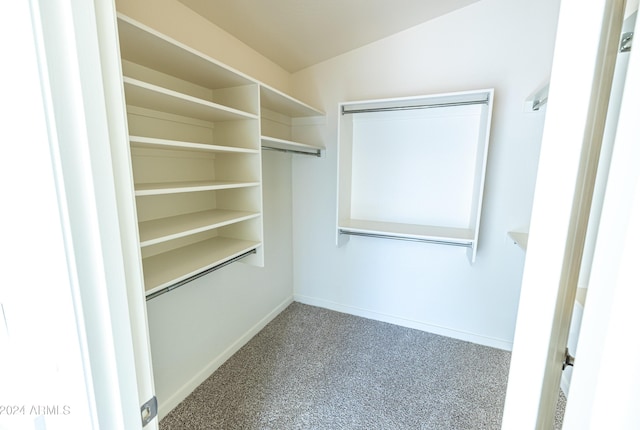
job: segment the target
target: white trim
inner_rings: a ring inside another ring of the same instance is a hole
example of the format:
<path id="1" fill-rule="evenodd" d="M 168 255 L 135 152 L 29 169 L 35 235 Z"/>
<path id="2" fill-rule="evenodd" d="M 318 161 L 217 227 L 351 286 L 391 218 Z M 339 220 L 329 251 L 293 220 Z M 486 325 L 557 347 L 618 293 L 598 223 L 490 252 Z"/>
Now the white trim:
<path id="1" fill-rule="evenodd" d="M 362 308 L 342 304 L 322 299 L 301 295 L 294 295 L 294 300 L 301 303 L 319 307 L 387 323 L 448 337 L 477 344 L 509 351 L 512 349 L 512 341 L 489 337 L 473 333 L 427 323 L 378 312 Z"/>
<path id="2" fill-rule="evenodd" d="M 604 55 L 612 52 L 622 21 L 622 0 L 599 0 L 587 3 L 577 0 L 568 0 L 561 3 L 547 110 L 541 148 L 526 255 L 502 425 L 503 430 L 546 429 L 553 425 L 572 310 L 574 303 L 593 186 L 613 75 L 611 66 L 615 61 L 615 55 Z M 580 34 L 579 50 L 575 43 L 575 34 Z"/>
<path id="3" fill-rule="evenodd" d="M 127 309 L 133 344 L 135 367 L 135 377 L 137 384 L 137 414 L 140 419 L 140 406 L 155 396 L 151 352 L 150 347 L 141 257 L 139 245 L 135 199 L 128 137 L 127 116 L 125 105 L 115 3 L 94 0 L 99 51 L 106 110 L 107 114 L 114 190 L 118 215 L 118 222 L 128 305 Z M 160 421 L 155 418 L 145 426 L 145 430 L 157 430 Z"/>
<path id="4" fill-rule="evenodd" d="M 279 304 L 268 314 L 248 330 L 220 354 L 211 361 L 201 370 L 194 376 L 177 390 L 173 395 L 166 399 L 159 399 L 158 415 L 160 420 L 165 416 L 180 403 L 219 368 L 222 364 L 235 354 L 239 350 L 268 324 L 295 300 L 290 296 Z"/>
<path id="5" fill-rule="evenodd" d="M 87 377 L 93 383 L 86 396 L 95 396 L 95 411 L 99 428 L 137 428 L 141 425 L 140 399 L 137 382 L 142 379 L 148 396 L 153 391 L 149 356 L 142 366 L 135 366 L 148 349 L 145 324 L 129 318 L 137 305 L 137 314 L 144 314 L 144 298 L 132 299 L 127 290 L 137 276 L 131 272 L 137 267 L 122 253 L 127 252 L 123 225 L 119 221 L 124 195 L 114 172 L 112 145 L 123 146 L 126 141 L 123 95 L 117 72 L 119 65 L 115 32 L 114 5 L 106 2 L 75 0 L 32 0 L 32 7 L 40 12 L 34 19 L 34 33 L 38 35 L 41 77 L 45 99 L 48 104 L 48 123 L 52 153 L 60 158 L 57 166 L 59 202 L 68 231 L 67 245 L 70 270 L 75 286 L 77 327 L 86 339 L 87 356 L 85 362 Z M 146 428 L 157 429 L 157 420 L 153 420 Z M 132 185 L 129 194 L 133 202 Z"/>
<path id="6" fill-rule="evenodd" d="M 637 52 L 631 50 L 609 174 L 593 259 L 593 265 L 576 354 L 576 358 L 564 421 L 565 429 L 640 429 L 640 373 L 637 364 L 640 359 L 640 344 L 637 329 L 640 325 L 640 314 L 637 310 L 640 294 L 638 287 L 640 278 L 638 241 L 640 237 L 640 173 L 637 167 L 640 160 L 640 125 L 637 120 L 640 110 L 640 58 Z"/>

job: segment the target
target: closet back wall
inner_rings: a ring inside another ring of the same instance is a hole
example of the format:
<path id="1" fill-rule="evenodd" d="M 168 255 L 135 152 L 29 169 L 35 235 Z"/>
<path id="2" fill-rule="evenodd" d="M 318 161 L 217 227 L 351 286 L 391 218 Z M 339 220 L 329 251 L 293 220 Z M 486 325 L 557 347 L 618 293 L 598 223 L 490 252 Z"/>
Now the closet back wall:
<path id="1" fill-rule="evenodd" d="M 327 112 L 327 124 L 324 137 L 326 157 L 320 160 L 295 159 L 293 164 L 294 276 L 295 299 L 303 302 L 370 317 L 507 349 L 512 346 L 524 258 L 524 254 L 507 239 L 505 232 L 528 226 L 545 113 L 524 112 L 524 100 L 547 79 L 550 72 L 559 4 L 559 0 L 483 0 L 465 8 L 293 74 L 293 88 L 298 97 L 310 101 Z M 476 89 L 495 88 L 495 100 L 477 261 L 470 266 L 463 248 L 353 236 L 342 248 L 335 245 L 338 102 L 408 96 Z"/>
<path id="2" fill-rule="evenodd" d="M 232 353 L 292 301 L 291 177 L 291 156 L 265 151 L 262 156 L 265 268 L 260 268 L 241 263 L 232 264 L 149 301 L 147 308 L 156 393 L 159 403 L 159 416 L 163 417 L 219 366 Z M 288 91 L 289 77 L 288 73 L 175 0 L 118 0 L 115 7 L 118 11 L 255 78 L 282 91 Z"/>

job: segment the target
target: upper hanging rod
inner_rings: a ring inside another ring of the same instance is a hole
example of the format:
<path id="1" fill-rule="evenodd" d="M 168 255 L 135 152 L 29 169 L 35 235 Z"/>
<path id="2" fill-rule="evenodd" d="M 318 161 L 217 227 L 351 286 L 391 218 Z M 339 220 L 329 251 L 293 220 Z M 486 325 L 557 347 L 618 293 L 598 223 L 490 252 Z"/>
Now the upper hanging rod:
<path id="1" fill-rule="evenodd" d="M 375 112 L 395 111 L 402 110 L 412 110 L 423 109 L 438 108 L 470 105 L 483 104 L 488 104 L 489 102 L 488 97 L 487 99 L 453 102 L 438 103 L 417 105 L 396 106 L 352 109 L 345 109 L 345 106 L 342 106 L 342 115 Z"/>

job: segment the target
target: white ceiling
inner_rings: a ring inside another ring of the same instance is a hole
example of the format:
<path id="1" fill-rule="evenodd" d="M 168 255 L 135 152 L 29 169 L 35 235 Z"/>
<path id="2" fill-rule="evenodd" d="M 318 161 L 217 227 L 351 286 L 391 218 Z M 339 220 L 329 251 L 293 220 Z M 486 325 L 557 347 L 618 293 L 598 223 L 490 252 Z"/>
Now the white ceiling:
<path id="1" fill-rule="evenodd" d="M 365 45 L 468 5 L 479 0 L 179 0 L 185 5 L 290 72 L 296 71 Z"/>

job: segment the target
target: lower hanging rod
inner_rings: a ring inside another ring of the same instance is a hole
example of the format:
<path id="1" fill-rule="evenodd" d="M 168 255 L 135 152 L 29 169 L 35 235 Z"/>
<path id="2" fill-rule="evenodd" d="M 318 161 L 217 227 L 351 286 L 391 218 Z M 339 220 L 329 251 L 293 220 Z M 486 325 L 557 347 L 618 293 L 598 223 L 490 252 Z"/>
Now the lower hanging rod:
<path id="1" fill-rule="evenodd" d="M 251 250 L 230 259 L 196 274 L 175 283 L 159 290 L 146 296 L 146 301 L 148 301 L 163 294 L 178 288 L 186 284 L 187 283 L 199 278 L 212 272 L 222 268 L 230 264 L 246 257 L 252 254 L 256 254 L 256 248 Z"/>
<path id="2" fill-rule="evenodd" d="M 443 240 L 414 237 L 403 236 L 399 235 L 377 233 L 359 232 L 347 230 L 339 229 L 339 233 L 342 234 L 357 236 L 387 239 L 410 241 L 434 244 L 454 246 L 470 248 L 472 247 L 472 242 L 459 242 Z"/>
<path id="3" fill-rule="evenodd" d="M 489 102 L 488 97 L 487 99 L 464 101 L 439 103 L 416 105 L 396 106 L 355 109 L 346 109 L 342 105 L 342 115 L 376 112 L 396 111 L 407 110 L 414 110 L 423 109 L 438 108 L 451 107 L 472 105 L 481 104 L 488 104 Z"/>
<path id="4" fill-rule="evenodd" d="M 321 157 L 321 150 L 317 150 L 314 152 L 310 152 L 297 150 L 278 148 L 262 145 L 262 149 L 270 150 L 287 153 L 299 154 L 312 156 Z"/>

